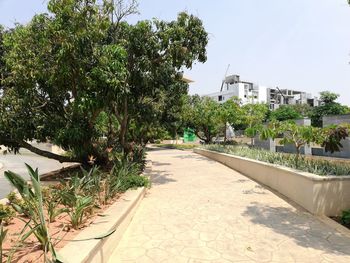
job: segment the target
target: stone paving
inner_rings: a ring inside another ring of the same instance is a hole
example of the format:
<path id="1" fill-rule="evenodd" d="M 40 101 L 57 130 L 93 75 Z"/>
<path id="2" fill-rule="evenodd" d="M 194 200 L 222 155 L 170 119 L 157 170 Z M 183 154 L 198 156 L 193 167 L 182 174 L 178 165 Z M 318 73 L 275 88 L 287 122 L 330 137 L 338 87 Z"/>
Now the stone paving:
<path id="1" fill-rule="evenodd" d="M 297 209 L 267 189 L 237 172 L 230 169 L 225 166 L 190 152 L 174 150 L 154 150 L 149 152 L 148 158 L 152 161 L 152 187 L 138 209 L 129 227 L 111 258 L 109 262 L 138 262 L 142 263 L 153 262 L 266 262 L 320 262 L 325 263 L 329 262 L 350 263 L 350 238 L 334 230 L 318 220 L 309 213 Z"/>

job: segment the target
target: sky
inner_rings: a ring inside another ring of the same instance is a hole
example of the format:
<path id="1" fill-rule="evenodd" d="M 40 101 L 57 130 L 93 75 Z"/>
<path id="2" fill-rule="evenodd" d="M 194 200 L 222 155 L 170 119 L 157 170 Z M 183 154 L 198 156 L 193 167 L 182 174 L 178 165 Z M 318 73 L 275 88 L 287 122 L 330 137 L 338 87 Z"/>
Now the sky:
<path id="1" fill-rule="evenodd" d="M 155 17 L 166 20 L 176 19 L 177 14 L 182 11 L 186 11 L 195 15 L 202 19 L 210 38 L 207 50 L 208 61 L 203 64 L 198 63 L 190 70 L 185 70 L 185 75 L 195 81 L 190 87 L 190 94 L 198 93 L 202 95 L 219 91 L 222 80 L 229 65 L 228 75 L 235 74 L 240 75 L 242 80 L 253 82 L 264 86 L 294 89 L 308 92 L 317 96 L 320 91 L 328 90 L 339 94 L 341 103 L 350 105 L 350 9 L 345 0 L 223 0 L 216 1 L 202 0 L 140 0 L 139 8 L 140 14 L 129 18 L 131 22 L 143 19 L 150 19 Z M 16 22 L 27 23 L 35 13 L 45 12 L 47 1 L 43 0 L 0 0 L 0 24 L 10 27 Z"/>

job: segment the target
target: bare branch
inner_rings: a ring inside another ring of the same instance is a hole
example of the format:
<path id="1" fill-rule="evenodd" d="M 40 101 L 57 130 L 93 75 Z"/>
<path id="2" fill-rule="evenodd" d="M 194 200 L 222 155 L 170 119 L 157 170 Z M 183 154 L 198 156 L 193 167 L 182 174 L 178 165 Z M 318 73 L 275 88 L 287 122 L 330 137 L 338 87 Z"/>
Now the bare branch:
<path id="1" fill-rule="evenodd" d="M 112 2 L 114 9 L 112 16 L 112 22 L 114 22 L 114 15 L 115 17 L 115 21 L 117 26 L 118 26 L 120 22 L 128 16 L 134 14 L 139 14 L 138 9 L 139 4 L 137 0 L 127 0 L 129 1 L 121 0 L 112 0 Z"/>

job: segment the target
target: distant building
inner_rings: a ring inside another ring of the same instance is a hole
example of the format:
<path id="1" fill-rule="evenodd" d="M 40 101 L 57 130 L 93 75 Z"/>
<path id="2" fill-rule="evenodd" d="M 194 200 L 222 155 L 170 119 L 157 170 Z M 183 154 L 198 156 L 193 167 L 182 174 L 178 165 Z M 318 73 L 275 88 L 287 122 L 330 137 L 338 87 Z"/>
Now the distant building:
<path id="1" fill-rule="evenodd" d="M 287 89 L 271 88 L 250 82 L 240 80 L 240 76 L 236 75 L 233 75 L 226 77 L 222 84 L 220 92 L 205 95 L 212 98 L 220 103 L 222 103 L 228 100 L 233 97 L 239 98 L 242 104 L 253 103 L 264 103 L 268 104 L 271 110 L 277 109 L 281 105 L 308 104 L 313 107 L 318 106 L 320 102 L 317 97 L 314 97 L 310 94 L 305 92 Z"/>

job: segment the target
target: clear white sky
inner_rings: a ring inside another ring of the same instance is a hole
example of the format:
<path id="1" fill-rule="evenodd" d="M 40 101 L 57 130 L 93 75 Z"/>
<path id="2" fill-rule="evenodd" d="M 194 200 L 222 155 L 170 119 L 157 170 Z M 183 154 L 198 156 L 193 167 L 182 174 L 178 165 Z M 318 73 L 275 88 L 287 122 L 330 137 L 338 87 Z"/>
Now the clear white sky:
<path id="1" fill-rule="evenodd" d="M 204 0 L 140 0 L 140 8 L 141 15 L 131 19 L 147 19 L 155 17 L 168 20 L 175 18 L 178 12 L 185 10 L 199 16 L 204 22 L 206 28 L 210 35 L 207 63 L 197 65 L 185 74 L 196 81 L 190 88 L 191 93 L 205 94 L 218 91 L 228 64 L 232 65 L 228 74 L 239 74 L 243 80 L 257 82 L 263 85 L 303 90 L 317 95 L 318 91 L 329 90 L 341 94 L 340 102 L 350 105 L 350 9 L 345 0 L 222 0 L 215 1 Z M 15 22 L 25 23 L 36 13 L 45 11 L 46 1 L 42 0 L 0 0 L 0 24 L 11 26 Z"/>

